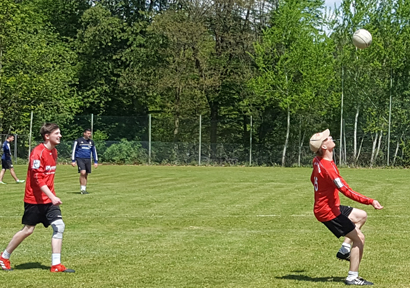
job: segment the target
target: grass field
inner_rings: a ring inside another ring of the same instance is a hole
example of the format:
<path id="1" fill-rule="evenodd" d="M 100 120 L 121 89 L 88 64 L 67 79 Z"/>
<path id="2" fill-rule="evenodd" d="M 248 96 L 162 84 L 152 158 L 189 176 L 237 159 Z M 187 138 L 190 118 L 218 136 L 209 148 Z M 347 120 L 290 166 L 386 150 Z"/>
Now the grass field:
<path id="1" fill-rule="evenodd" d="M 345 287 L 343 282 L 348 270 L 348 263 L 336 260 L 335 255 L 341 243 L 323 225 L 316 221 L 312 213 L 313 189 L 309 179 L 312 169 L 304 168 L 180 167 L 132 166 L 101 166 L 90 175 L 88 188 L 90 195 L 79 195 L 78 173 L 70 166 L 57 166 L 56 190 L 63 203 L 61 207 L 66 225 L 63 247 L 62 262 L 68 267 L 76 270 L 76 274 L 53 274 L 49 272 L 51 254 L 50 241 L 52 230 L 38 225 L 33 235 L 28 238 L 16 249 L 11 258 L 12 272 L 0 271 L 0 287 L 237 287 Z M 375 283 L 379 287 L 410 287 L 408 247 L 410 241 L 409 200 L 409 170 L 341 169 L 341 173 L 354 190 L 377 199 L 386 207 L 381 211 L 353 202 L 341 195 L 342 203 L 366 210 L 370 216 L 363 230 L 366 237 L 366 246 L 360 272 L 361 276 Z M 20 229 L 23 204 L 24 185 L 9 184 L 0 186 L 1 201 L 0 222 L 0 249 L 4 249 L 13 235 Z M 24 179 L 27 166 L 16 166 L 17 175 Z M 8 170 L 4 181 L 12 183 Z"/>

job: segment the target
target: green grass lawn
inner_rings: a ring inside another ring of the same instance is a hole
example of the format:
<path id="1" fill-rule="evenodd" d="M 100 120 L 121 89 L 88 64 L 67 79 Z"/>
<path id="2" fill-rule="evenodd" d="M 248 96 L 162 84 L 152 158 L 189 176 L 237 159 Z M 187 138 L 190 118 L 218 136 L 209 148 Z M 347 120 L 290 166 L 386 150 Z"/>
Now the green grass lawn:
<path id="1" fill-rule="evenodd" d="M 62 262 L 68 267 L 77 270 L 75 274 L 51 274 L 49 270 L 51 259 L 50 241 L 53 229 L 38 225 L 33 235 L 28 238 L 16 249 L 11 258 L 12 272 L 0 271 L 1 287 L 235 287 L 345 287 L 343 282 L 348 270 L 348 262 L 337 261 L 335 256 L 341 242 L 316 220 L 312 212 L 313 190 L 310 180 L 311 168 L 182 167 L 132 166 L 101 166 L 89 176 L 88 195 L 80 195 L 77 170 L 70 166 L 57 166 L 56 190 L 63 203 L 61 207 L 66 227 L 63 244 Z M 409 170 L 341 169 L 341 173 L 354 190 L 377 199 L 386 208 L 378 212 L 371 207 L 352 202 L 341 194 L 341 203 L 368 211 L 368 221 L 363 230 L 367 238 L 360 274 L 380 287 L 410 287 L 408 247 L 410 240 L 409 201 Z M 24 184 L 0 185 L 0 250 L 4 249 L 13 235 L 22 227 Z M 26 166 L 16 166 L 17 175 L 23 180 L 26 172 Z M 13 183 L 8 170 L 3 181 Z"/>

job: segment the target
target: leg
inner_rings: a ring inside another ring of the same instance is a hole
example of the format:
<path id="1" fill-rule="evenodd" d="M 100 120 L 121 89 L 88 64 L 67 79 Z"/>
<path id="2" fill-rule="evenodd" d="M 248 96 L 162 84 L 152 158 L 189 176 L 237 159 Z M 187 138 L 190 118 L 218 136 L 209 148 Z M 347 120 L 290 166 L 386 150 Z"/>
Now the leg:
<path id="1" fill-rule="evenodd" d="M 4 169 L 3 168 L 0 172 L 0 182 L 4 181 L 3 180 L 4 175 L 6 170 Z"/>
<path id="2" fill-rule="evenodd" d="M 353 208 L 353 209 L 349 215 L 348 218 L 354 223 L 356 227 L 360 230 L 361 228 L 365 223 L 367 219 L 367 213 L 361 209 Z M 345 243 L 351 245 L 352 243 L 351 239 L 350 239 L 346 237 L 345 238 L 343 243 Z"/>
<path id="3" fill-rule="evenodd" d="M 61 264 L 61 257 L 62 243 L 63 233 L 65 229 L 65 225 L 62 219 L 59 219 L 52 222 L 51 225 L 53 229 L 53 234 L 51 242 L 52 250 L 52 265 L 50 271 L 53 272 L 59 272 L 74 273 L 75 271 L 71 269 L 67 269 L 64 265 Z"/>
<path id="4" fill-rule="evenodd" d="M 86 171 L 87 170 L 81 170 L 80 175 L 80 185 L 82 186 L 86 186 L 87 184 L 87 179 L 88 175 Z"/>
<path id="5" fill-rule="evenodd" d="M 366 280 L 360 277 L 359 276 L 359 266 L 362 259 L 363 253 L 364 248 L 365 238 L 363 234 L 360 229 L 356 227 L 355 229 L 346 235 L 353 243 L 351 251 L 350 262 L 350 266 L 348 275 L 345 281 L 345 284 L 352 285 L 373 285 L 373 283 Z"/>
<path id="6" fill-rule="evenodd" d="M 356 229 L 347 234 L 346 237 L 350 239 L 353 242 L 351 251 L 350 260 L 350 271 L 357 272 L 358 272 L 359 267 L 363 254 L 365 238 L 364 235 L 359 228 L 356 228 Z"/>
<path id="7" fill-rule="evenodd" d="M 52 253 L 55 254 L 59 254 L 61 253 L 62 243 L 63 233 L 65 229 L 65 225 L 63 221 L 64 220 L 59 219 L 51 223 L 51 225 L 53 229 L 53 234 L 51 243 L 52 249 Z"/>
<path id="8" fill-rule="evenodd" d="M 10 168 L 10 172 L 12 177 L 14 178 L 16 182 L 19 180 L 16 175 L 14 169 L 15 168 Z"/>
<path id="9" fill-rule="evenodd" d="M 29 236 L 34 232 L 35 226 L 33 226 L 25 225 L 22 230 L 21 230 L 15 234 L 10 242 L 7 247 L 6 250 L 10 255 L 21 243 L 25 239 Z"/>

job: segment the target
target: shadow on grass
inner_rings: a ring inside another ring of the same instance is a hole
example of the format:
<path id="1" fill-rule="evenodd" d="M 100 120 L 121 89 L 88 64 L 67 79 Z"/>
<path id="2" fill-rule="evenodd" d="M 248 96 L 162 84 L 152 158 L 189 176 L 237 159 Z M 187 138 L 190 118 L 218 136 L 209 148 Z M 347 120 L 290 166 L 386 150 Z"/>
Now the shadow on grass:
<path id="1" fill-rule="evenodd" d="M 289 274 L 281 277 L 275 277 L 276 279 L 293 280 L 301 281 L 318 282 L 342 282 L 346 279 L 343 277 L 312 277 L 304 275 Z"/>
<path id="2" fill-rule="evenodd" d="M 30 263 L 26 263 L 20 264 L 15 266 L 14 269 L 19 270 L 37 269 L 48 270 L 50 269 L 50 266 L 46 266 L 41 264 L 38 262 L 28 262 Z"/>

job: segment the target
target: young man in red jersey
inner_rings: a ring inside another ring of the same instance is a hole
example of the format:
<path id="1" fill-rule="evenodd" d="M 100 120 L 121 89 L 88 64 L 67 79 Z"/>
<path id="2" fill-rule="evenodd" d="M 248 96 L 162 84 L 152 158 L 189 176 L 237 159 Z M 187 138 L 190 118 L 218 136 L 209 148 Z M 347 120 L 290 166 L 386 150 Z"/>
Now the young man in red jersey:
<path id="1" fill-rule="evenodd" d="M 373 285 L 373 283 L 365 280 L 358 275 L 359 266 L 363 255 L 364 243 L 365 238 L 360 228 L 365 224 L 368 215 L 365 211 L 347 206 L 340 205 L 339 191 L 349 198 L 355 201 L 366 205 L 370 205 L 379 210 L 383 208 L 378 201 L 362 195 L 352 190 L 341 176 L 337 167 L 333 161 L 333 150 L 335 145 L 328 129 L 322 132 L 314 134 L 310 139 L 310 148 L 316 155 L 313 161 L 313 171 L 311 177 L 311 181 L 314 187 L 315 196 L 314 213 L 317 220 L 321 222 L 338 238 L 344 235 L 345 239 L 336 256 L 340 259 L 350 261 L 350 268 L 344 284 L 351 285 Z"/>
<path id="2" fill-rule="evenodd" d="M 55 146 L 59 144 L 62 136 L 59 128 L 56 124 L 50 123 L 46 123 L 41 127 L 40 132 L 43 138 L 44 142 L 36 147 L 31 151 L 27 175 L 24 202 L 25 211 L 22 220 L 23 228 L 14 235 L 7 247 L 2 253 L 0 257 L 0 265 L 3 270 L 11 271 L 10 260 L 10 255 L 22 242 L 26 238 L 32 234 L 37 224 L 42 223 L 45 227 L 52 226 L 53 230 L 53 234 L 51 242 L 52 250 L 52 261 L 51 272 L 65 272 L 72 273 L 76 271 L 66 268 L 61 263 L 61 257 L 62 239 L 65 225 L 62 219 L 60 207 L 59 206 L 63 202 L 55 195 L 54 184 L 54 177 L 56 169 L 57 151 Z"/>

